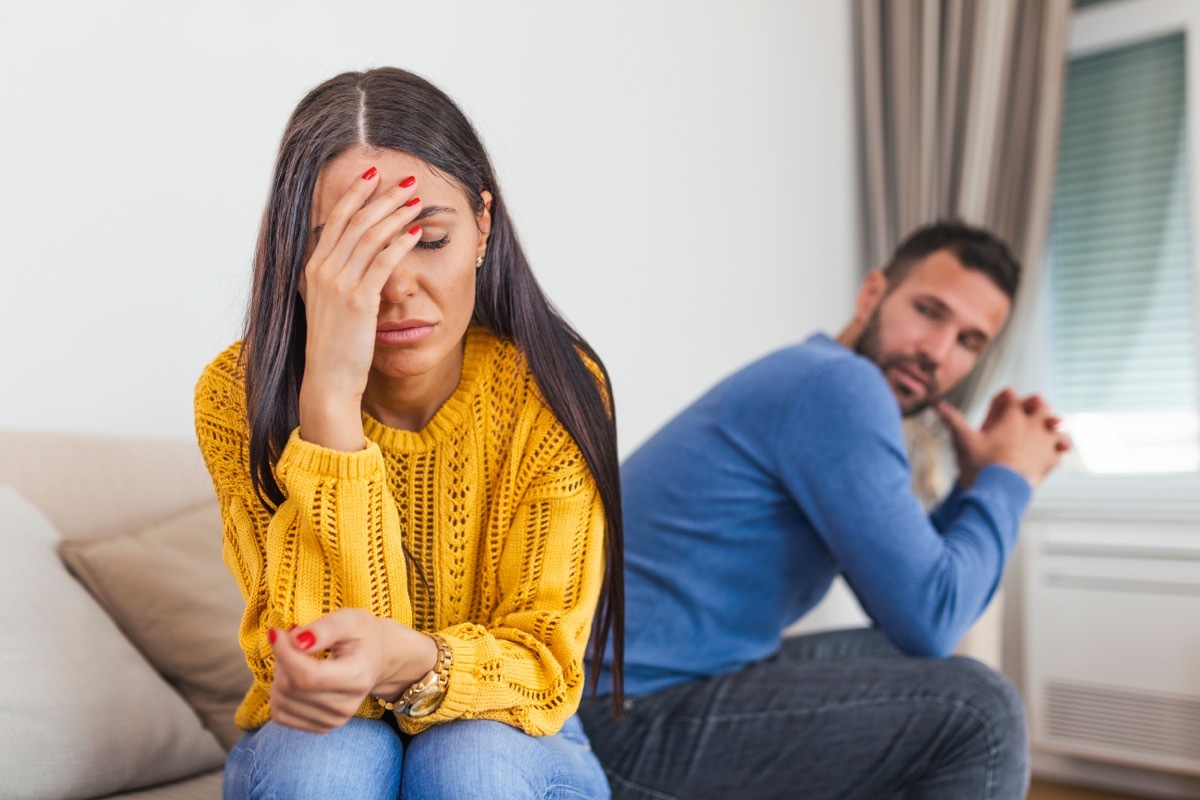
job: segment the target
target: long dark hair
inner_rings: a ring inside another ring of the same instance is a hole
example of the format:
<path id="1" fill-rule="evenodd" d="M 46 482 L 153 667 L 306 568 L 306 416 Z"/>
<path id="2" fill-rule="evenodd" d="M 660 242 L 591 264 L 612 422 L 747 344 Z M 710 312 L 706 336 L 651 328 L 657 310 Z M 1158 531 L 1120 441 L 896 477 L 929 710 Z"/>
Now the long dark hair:
<path id="1" fill-rule="evenodd" d="M 606 641 L 612 636 L 613 707 L 619 711 L 622 702 L 624 617 L 623 536 L 615 422 L 609 376 L 599 356 L 550 304 L 533 275 L 515 233 L 489 159 L 474 128 L 450 98 L 426 80 L 397 68 L 381 68 L 361 73 L 345 72 L 316 87 L 299 103 L 285 130 L 257 245 L 252 293 L 245 324 L 243 349 L 249 429 L 249 464 L 255 492 L 269 510 L 285 499 L 273 470 L 291 433 L 299 423 L 299 392 L 305 364 L 306 316 L 297 288 L 305 259 L 313 191 L 319 171 L 326 163 L 353 146 L 404 151 L 459 181 L 478 213 L 484 209 L 480 191 L 492 193 L 491 226 L 484 266 L 478 271 L 473 321 L 520 348 L 549 407 L 578 446 L 597 485 L 606 518 L 606 568 L 593 627 L 593 681 L 599 674 Z M 604 376 L 601 388 L 582 357 L 594 363 Z"/>

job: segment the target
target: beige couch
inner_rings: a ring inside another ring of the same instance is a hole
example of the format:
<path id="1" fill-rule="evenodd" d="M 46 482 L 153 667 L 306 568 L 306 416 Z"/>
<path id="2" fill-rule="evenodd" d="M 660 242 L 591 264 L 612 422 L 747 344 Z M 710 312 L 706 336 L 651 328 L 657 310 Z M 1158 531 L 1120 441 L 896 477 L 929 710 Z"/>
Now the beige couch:
<path id="1" fill-rule="evenodd" d="M 194 442 L 0 431 L 0 532 L 5 550 L 0 577 L 0 798 L 58 798 L 133 797 L 160 800 L 208 800 L 220 797 L 220 771 L 226 748 L 239 736 L 231 716 L 251 677 L 235 640 L 243 602 L 220 558 L 220 523 L 210 481 Z"/>

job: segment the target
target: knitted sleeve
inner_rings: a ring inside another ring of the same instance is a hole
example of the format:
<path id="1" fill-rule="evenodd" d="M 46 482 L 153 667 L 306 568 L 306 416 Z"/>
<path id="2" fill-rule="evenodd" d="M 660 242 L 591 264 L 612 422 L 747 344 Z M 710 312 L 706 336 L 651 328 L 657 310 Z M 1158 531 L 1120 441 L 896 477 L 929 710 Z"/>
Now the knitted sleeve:
<path id="1" fill-rule="evenodd" d="M 253 491 L 249 471 L 244 389 L 238 375 L 237 345 L 221 355 L 204 372 L 196 387 L 195 414 L 198 442 L 214 483 L 223 518 L 224 560 L 237 581 L 247 605 L 238 637 L 256 681 L 236 714 L 242 728 L 260 727 L 269 717 L 268 698 L 274 663 L 266 630 L 307 623 L 340 607 L 358 607 L 411 624 L 406 571 L 395 504 L 387 488 L 384 462 L 376 444 L 356 454 L 333 451 L 302 441 L 294 432 L 275 469 L 287 499 L 272 514 L 263 507 Z M 379 716 L 379 708 L 366 700 L 359 714 Z"/>
<path id="2" fill-rule="evenodd" d="M 547 409 L 540 414 L 525 440 L 531 443 L 515 480 L 525 487 L 511 515 L 511 523 L 497 552 L 499 603 L 486 624 L 459 623 L 439 632 L 452 648 L 453 656 L 446 698 L 438 710 L 428 717 L 400 720 L 407 733 L 417 733 L 432 724 L 456 718 L 500 720 L 533 735 L 552 735 L 577 710 L 585 683 L 583 662 L 604 570 L 604 508 L 594 482 L 578 447 Z"/>

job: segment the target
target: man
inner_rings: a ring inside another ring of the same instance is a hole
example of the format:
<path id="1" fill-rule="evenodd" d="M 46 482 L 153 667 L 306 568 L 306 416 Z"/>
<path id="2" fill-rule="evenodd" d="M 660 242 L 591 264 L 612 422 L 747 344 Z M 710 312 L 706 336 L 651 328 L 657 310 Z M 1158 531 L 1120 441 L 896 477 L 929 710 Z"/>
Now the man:
<path id="1" fill-rule="evenodd" d="M 995 396 L 983 425 L 975 430 L 941 398 L 968 374 L 1009 317 L 1020 268 L 1006 246 L 987 232 L 954 222 L 920 229 L 901 245 L 884 271 L 868 274 L 858 295 L 853 319 L 836 340 L 821 334 L 766 357 L 724 380 L 659 431 L 623 464 L 627 567 L 626 714 L 615 721 L 604 703 L 585 704 L 581 714 L 617 798 L 884 798 L 889 797 L 1024 798 L 1028 779 L 1026 734 L 1020 699 L 1007 681 L 976 661 L 947 657 L 996 591 L 1031 494 L 1068 447 L 1048 406 L 1036 395 L 1021 400 L 1007 390 Z M 956 489 L 928 516 L 913 494 L 900 418 L 933 404 L 952 432 L 960 473 Z M 875 627 L 782 639 L 781 631 L 816 605 L 840 572 L 875 623 Z"/>

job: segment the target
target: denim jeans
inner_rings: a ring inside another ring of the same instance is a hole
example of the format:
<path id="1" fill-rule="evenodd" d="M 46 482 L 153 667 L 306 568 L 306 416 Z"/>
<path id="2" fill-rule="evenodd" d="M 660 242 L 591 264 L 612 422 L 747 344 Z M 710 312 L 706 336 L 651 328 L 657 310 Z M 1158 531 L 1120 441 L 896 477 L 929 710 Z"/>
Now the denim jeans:
<path id="1" fill-rule="evenodd" d="M 412 737 L 401 736 L 386 721 L 357 718 L 326 734 L 306 733 L 269 722 L 262 728 L 248 733 L 232 748 L 225 766 L 223 797 L 227 800 L 247 798 L 349 800 L 438 798 L 448 800 L 480 798 L 561 800 L 568 798 L 609 798 L 609 791 L 602 769 L 591 751 L 577 716 L 570 718 L 557 735 L 534 738 L 500 721 L 464 720 L 440 724 Z"/>
<path id="2" fill-rule="evenodd" d="M 724 676 L 681 684 L 627 701 L 624 720 L 614 720 L 607 702 L 586 703 L 579 713 L 617 799 L 818 798 L 943 798 L 952 800 L 1024 798 L 1029 780 L 1027 738 L 1021 697 L 1001 675 L 967 658 L 928 659 L 903 656 L 876 630 L 852 630 L 789 638 L 775 657 Z"/>

